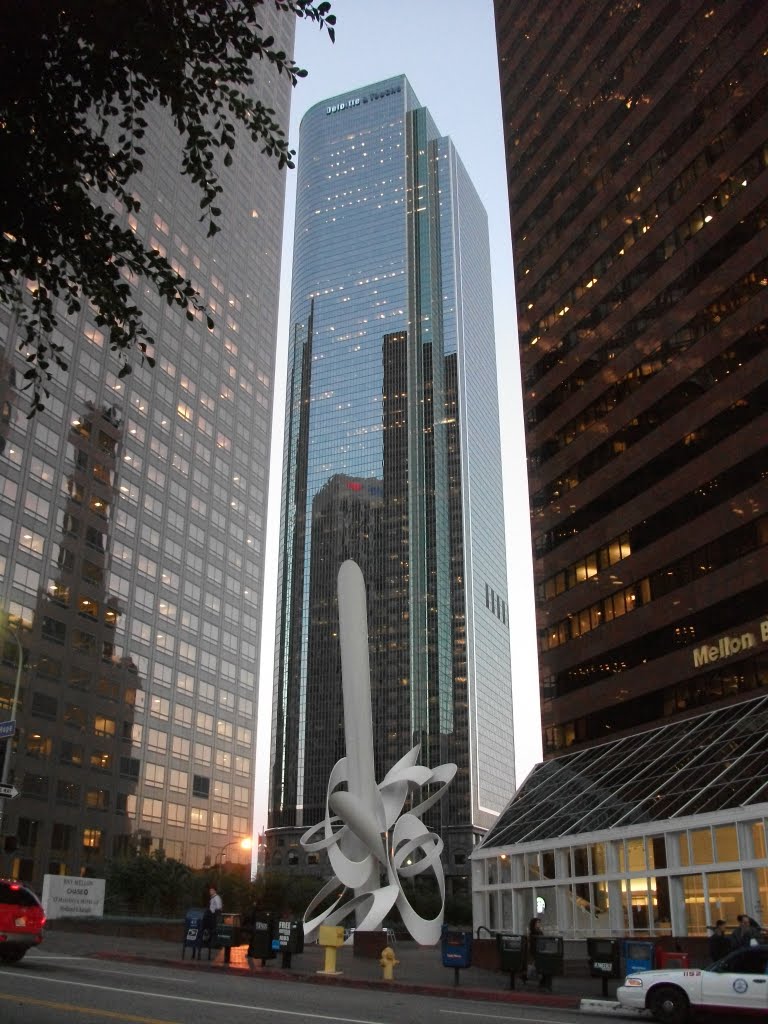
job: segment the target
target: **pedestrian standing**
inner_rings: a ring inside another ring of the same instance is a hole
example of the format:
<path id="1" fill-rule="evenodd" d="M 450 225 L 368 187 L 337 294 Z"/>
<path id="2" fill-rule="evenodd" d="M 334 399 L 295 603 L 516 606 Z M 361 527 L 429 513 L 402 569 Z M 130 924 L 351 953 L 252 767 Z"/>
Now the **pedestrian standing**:
<path id="1" fill-rule="evenodd" d="M 733 948 L 730 941 L 725 932 L 726 923 L 723 919 L 718 919 L 715 925 L 709 940 L 709 954 L 710 960 L 713 964 L 718 961 L 728 954 Z"/>
<path id="2" fill-rule="evenodd" d="M 256 959 L 261 960 L 261 966 L 265 966 L 268 949 L 271 943 L 269 918 L 259 911 L 257 903 L 253 901 L 248 911 L 243 915 L 241 924 L 244 932 L 248 937 L 248 942 L 246 954 L 246 959 L 250 973 L 256 973 Z"/>
<path id="3" fill-rule="evenodd" d="M 539 944 L 539 940 L 543 935 L 543 931 L 541 921 L 538 917 L 533 917 L 529 923 L 528 948 L 529 963 L 534 966 L 534 971 L 538 970 L 535 963 Z M 541 973 L 539 980 L 539 988 L 551 991 L 552 987 L 552 974 Z"/>
<path id="4" fill-rule="evenodd" d="M 216 921 L 224 909 L 222 899 L 214 885 L 211 885 L 209 889 L 209 911 Z"/>
<path id="5" fill-rule="evenodd" d="M 736 949 L 748 947 L 759 943 L 760 930 L 756 922 L 753 921 L 748 914 L 741 914 L 738 918 L 738 924 L 731 936 L 731 948 Z"/>
<path id="6" fill-rule="evenodd" d="M 222 898 L 218 893 L 215 885 L 211 884 L 209 888 L 209 899 L 208 906 L 204 911 L 198 938 L 197 949 L 200 950 L 204 944 L 208 944 L 209 950 L 214 938 L 216 926 L 221 916 L 223 908 Z"/>

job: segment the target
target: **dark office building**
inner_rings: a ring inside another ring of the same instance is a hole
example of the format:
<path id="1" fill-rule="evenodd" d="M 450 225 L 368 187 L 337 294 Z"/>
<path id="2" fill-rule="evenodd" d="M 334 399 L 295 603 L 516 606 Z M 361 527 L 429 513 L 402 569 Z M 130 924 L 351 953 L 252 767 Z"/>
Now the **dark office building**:
<path id="1" fill-rule="evenodd" d="M 544 752 L 550 756 L 752 697 L 768 686 L 768 464 L 765 451 L 768 434 L 768 62 L 768 4 L 750 1 L 574 0 L 555 5 L 495 0 L 515 265 L 534 555 Z"/>
<path id="2" fill-rule="evenodd" d="M 330 769 L 345 752 L 336 587 L 339 567 L 347 557 L 359 562 L 366 582 L 375 767 L 378 780 L 418 742 L 424 765 L 456 762 L 458 774 L 429 821 L 445 839 L 448 876 L 466 876 L 468 857 L 481 834 L 496 821 L 514 775 L 509 624 L 487 215 L 450 140 L 442 136 L 403 75 L 335 97 L 310 109 L 302 121 L 299 150 L 280 556 L 280 600 L 274 697 L 268 859 L 270 867 L 316 865 L 317 853 L 305 854 L 298 842 L 303 831 L 323 819 Z"/>

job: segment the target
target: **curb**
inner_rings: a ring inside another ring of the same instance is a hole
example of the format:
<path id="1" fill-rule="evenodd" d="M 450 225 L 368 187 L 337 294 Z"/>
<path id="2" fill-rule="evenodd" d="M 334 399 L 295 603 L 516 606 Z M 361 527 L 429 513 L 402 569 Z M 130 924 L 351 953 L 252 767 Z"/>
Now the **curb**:
<path id="1" fill-rule="evenodd" d="M 254 978 L 262 977 L 274 981 L 289 981 L 351 988 L 384 990 L 401 994 L 412 994 L 461 999 L 567 1009 L 579 1009 L 580 1003 L 587 1002 L 579 997 L 546 993 L 530 993 L 511 991 L 411 983 L 354 978 L 338 975 L 334 976 L 304 973 L 272 968 L 260 968 L 252 975 L 245 968 L 208 961 L 179 961 L 133 954 L 98 952 L 89 955 L 91 959 L 135 963 L 189 970 L 205 970 L 211 968 Z"/>

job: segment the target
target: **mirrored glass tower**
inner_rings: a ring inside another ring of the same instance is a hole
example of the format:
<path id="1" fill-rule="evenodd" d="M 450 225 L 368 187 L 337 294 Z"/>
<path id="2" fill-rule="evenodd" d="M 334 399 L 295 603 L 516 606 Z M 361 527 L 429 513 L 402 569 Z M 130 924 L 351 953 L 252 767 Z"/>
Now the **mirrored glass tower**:
<path id="1" fill-rule="evenodd" d="M 119 221 L 194 280 L 214 319 L 214 330 L 169 305 L 142 279 L 132 294 L 156 340 L 154 369 L 137 365 L 125 379 L 90 306 L 60 319 L 52 340 L 62 348 L 71 369 L 54 375 L 45 411 L 29 420 L 17 326 L 11 311 L 0 307 L 0 606 L 10 617 L 10 629 L 0 629 L 0 723 L 15 717 L 9 780 L 21 795 L 6 802 L 0 833 L 0 873 L 22 878 L 41 890 L 44 874 L 100 874 L 110 858 L 160 851 L 193 867 L 247 859 L 236 842 L 252 832 L 255 733 L 261 630 L 264 540 L 285 175 L 241 134 L 231 167 L 221 167 L 221 233 L 208 239 L 195 185 L 180 174 L 181 148 L 177 133 L 161 109 L 148 109 L 144 169 L 133 184 L 140 211 L 113 206 Z M 256 95 L 268 97 L 279 123 L 288 123 L 292 86 L 265 61 L 254 67 Z M 294 21 L 265 6 L 263 26 L 292 50 Z M 22 662 L 19 701 L 13 701 L 20 645 Z"/>
<path id="2" fill-rule="evenodd" d="M 432 822 L 446 839 L 448 870 L 460 874 L 477 835 L 494 822 L 514 783 L 509 620 L 487 214 L 449 138 L 441 137 L 427 109 L 421 106 L 405 77 L 400 76 L 329 99 L 311 108 L 302 121 L 299 154 L 281 530 L 279 602 L 268 846 L 272 865 L 308 867 L 297 840 L 302 830 L 322 818 L 329 770 L 344 753 L 336 583 L 339 566 L 348 557 L 360 563 L 367 585 L 376 774 L 379 779 L 417 741 L 425 765 L 456 761 L 458 776 Z"/>

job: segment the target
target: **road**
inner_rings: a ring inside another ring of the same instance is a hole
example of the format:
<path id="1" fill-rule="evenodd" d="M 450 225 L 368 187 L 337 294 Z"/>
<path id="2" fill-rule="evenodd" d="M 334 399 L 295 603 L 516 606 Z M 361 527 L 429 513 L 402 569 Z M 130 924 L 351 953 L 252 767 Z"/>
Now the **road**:
<path id="1" fill-rule="evenodd" d="M 5 1024 L 195 1024 L 339 1024 L 564 1024 L 582 1020 L 585 1024 L 606 1020 L 570 1010 L 501 1004 L 302 983 L 220 973 L 204 973 L 130 963 L 104 962 L 82 957 L 45 955 L 42 951 L 14 966 L 0 965 L 0 1020 Z"/>

